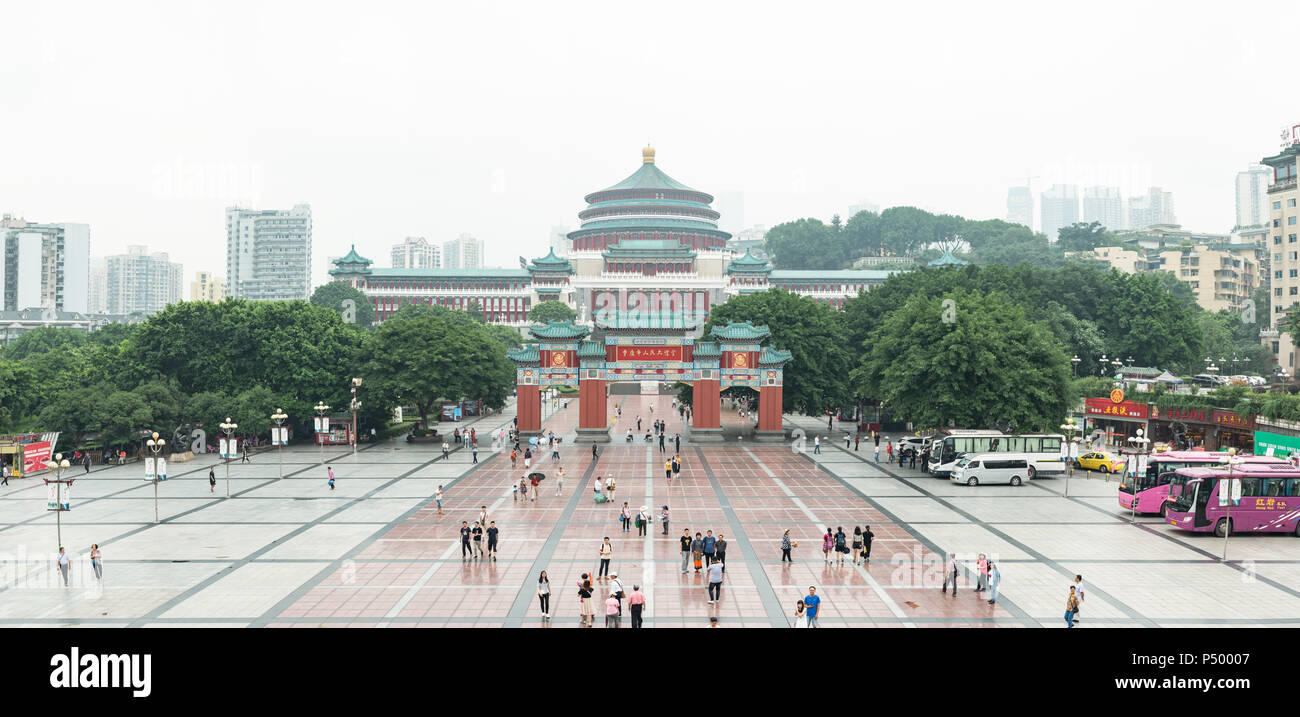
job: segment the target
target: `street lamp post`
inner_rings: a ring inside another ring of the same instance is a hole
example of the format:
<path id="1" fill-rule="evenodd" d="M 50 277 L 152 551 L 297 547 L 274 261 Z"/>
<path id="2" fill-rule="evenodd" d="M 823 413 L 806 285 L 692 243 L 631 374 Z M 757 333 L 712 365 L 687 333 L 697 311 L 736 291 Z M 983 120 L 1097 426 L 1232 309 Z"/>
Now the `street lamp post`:
<path id="1" fill-rule="evenodd" d="M 229 470 L 230 456 L 231 450 L 233 446 L 231 441 L 234 431 L 239 427 L 228 416 L 225 421 L 218 425 L 224 433 L 227 439 L 226 466 L 226 477 L 227 497 L 230 498 Z"/>
<path id="2" fill-rule="evenodd" d="M 1106 354 L 1102 354 L 1101 358 L 1099 359 L 1100 367 L 1099 376 L 1105 377 L 1106 373 L 1106 369 L 1108 365 L 1108 360 Z"/>
<path id="3" fill-rule="evenodd" d="M 1233 468 L 1237 461 L 1236 456 L 1237 450 L 1234 446 L 1228 449 L 1226 457 L 1220 459 L 1220 462 L 1226 462 L 1228 469 L 1228 476 L 1226 484 L 1221 481 L 1219 490 L 1220 502 L 1225 508 L 1224 543 L 1222 561 L 1226 563 L 1228 552 L 1228 540 L 1232 531 L 1231 512 L 1233 498 L 1236 494 L 1233 473 Z M 1227 491 L 1225 501 L 1225 491 Z"/>
<path id="4" fill-rule="evenodd" d="M 322 466 L 324 465 L 322 432 L 327 413 L 330 407 L 321 401 L 312 408 L 316 413 L 317 418 L 316 435 L 316 441 L 319 447 L 320 461 Z"/>
<path id="5" fill-rule="evenodd" d="M 146 441 L 146 445 L 151 453 L 153 462 L 151 466 L 146 465 L 146 474 L 152 466 L 152 481 L 154 489 L 155 509 L 155 524 L 160 523 L 158 501 L 158 484 L 159 480 L 158 459 L 166 445 L 165 439 L 160 438 L 158 432 L 153 432 L 151 438 Z"/>
<path id="6" fill-rule="evenodd" d="M 1072 366 L 1072 375 L 1077 377 L 1078 366 L 1081 360 L 1076 353 L 1071 360 Z"/>
<path id="7" fill-rule="evenodd" d="M 1145 455 L 1146 446 L 1150 441 L 1144 434 L 1144 430 L 1140 428 L 1136 430 L 1136 436 L 1127 440 L 1134 446 L 1134 450 L 1130 452 L 1130 457 L 1136 459 Z M 1131 524 L 1135 522 L 1135 513 L 1137 488 L 1135 483 L 1134 490 L 1134 498 L 1131 502 Z M 1139 470 L 1144 468 L 1135 461 L 1133 467 L 1133 478 L 1136 483 Z M 1126 464 L 1125 470 L 1128 471 L 1129 466 Z"/>
<path id="8" fill-rule="evenodd" d="M 56 475 L 53 481 L 46 479 L 46 483 L 56 483 L 56 534 L 59 547 L 62 547 L 61 528 L 62 499 L 64 495 L 62 485 L 66 483 L 70 486 L 74 479 L 62 480 L 62 472 L 70 466 L 70 462 L 60 453 L 54 455 L 53 460 L 47 460 L 44 465 Z"/>
<path id="9" fill-rule="evenodd" d="M 352 434 L 353 454 L 355 459 L 357 451 L 358 436 L 357 433 L 357 414 L 358 410 L 361 406 L 361 402 L 357 399 L 357 390 L 362 383 L 362 378 L 351 378 L 351 398 L 350 405 L 353 417 L 352 426 Z"/>
<path id="10" fill-rule="evenodd" d="M 1069 481 L 1072 474 L 1072 470 L 1073 466 L 1071 453 L 1073 453 L 1074 440 L 1074 432 L 1080 429 L 1075 423 L 1074 417 L 1068 417 L 1065 423 L 1059 427 L 1067 433 L 1066 466 L 1067 464 L 1066 480 L 1064 496 L 1068 498 L 1069 492 Z"/>
<path id="11" fill-rule="evenodd" d="M 277 447 L 277 452 L 279 460 L 279 478 L 283 479 L 283 459 L 282 450 L 285 439 L 280 434 L 283 429 L 283 423 L 288 417 L 281 408 L 277 408 L 276 412 L 270 416 L 275 423 L 274 436 Z"/>

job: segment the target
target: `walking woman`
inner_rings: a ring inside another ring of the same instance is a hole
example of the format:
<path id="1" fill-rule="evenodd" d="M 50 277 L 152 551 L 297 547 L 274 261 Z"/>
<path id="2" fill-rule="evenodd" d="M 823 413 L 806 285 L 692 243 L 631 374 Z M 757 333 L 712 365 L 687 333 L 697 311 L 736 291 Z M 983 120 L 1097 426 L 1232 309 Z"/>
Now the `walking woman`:
<path id="1" fill-rule="evenodd" d="M 874 537 L 874 533 L 870 530 L 869 525 L 863 527 L 863 534 L 862 557 L 864 565 L 869 563 L 872 541 Z"/>
<path id="2" fill-rule="evenodd" d="M 1067 624 L 1067 629 L 1074 627 L 1074 616 L 1079 607 L 1079 602 L 1075 588 L 1072 584 L 1069 588 L 1069 595 L 1067 600 L 1066 611 L 1064 617 Z"/>
<path id="3" fill-rule="evenodd" d="M 599 552 L 600 556 L 600 568 L 597 577 L 601 576 L 608 577 L 610 561 L 612 556 L 612 545 L 609 537 L 605 537 Z"/>
<path id="4" fill-rule="evenodd" d="M 860 527 L 855 526 L 852 540 L 853 562 L 856 566 L 857 564 L 862 552 L 862 535 Z"/>
<path id="5" fill-rule="evenodd" d="M 550 587 L 547 574 L 544 569 L 540 574 L 537 591 L 539 598 L 539 603 L 543 619 L 550 620 L 549 609 Z"/>
<path id="6" fill-rule="evenodd" d="M 823 545 L 824 561 L 826 565 L 830 565 L 831 552 L 834 546 L 834 537 L 830 528 L 827 526 L 825 535 L 823 537 Z"/>
<path id="7" fill-rule="evenodd" d="M 791 552 L 791 548 L 798 544 L 791 540 L 790 531 L 786 529 L 781 539 L 782 562 L 792 562 Z"/>
<path id="8" fill-rule="evenodd" d="M 92 544 L 90 552 L 90 559 L 93 570 L 97 579 L 102 579 L 102 554 L 98 545 L 99 544 Z"/>
<path id="9" fill-rule="evenodd" d="M 625 502 L 624 503 L 620 513 L 620 519 L 622 527 L 622 532 L 630 532 L 631 515 L 629 503 Z"/>
<path id="10" fill-rule="evenodd" d="M 580 624 L 588 627 L 592 627 L 594 623 L 594 606 L 592 598 L 592 585 L 590 580 L 584 580 L 579 587 L 578 593 L 581 605 L 580 614 Z"/>
<path id="11" fill-rule="evenodd" d="M 835 551 L 837 559 L 837 566 L 843 566 L 843 555 L 849 552 L 847 544 L 847 536 L 841 527 L 838 527 L 834 537 L 835 541 Z"/>

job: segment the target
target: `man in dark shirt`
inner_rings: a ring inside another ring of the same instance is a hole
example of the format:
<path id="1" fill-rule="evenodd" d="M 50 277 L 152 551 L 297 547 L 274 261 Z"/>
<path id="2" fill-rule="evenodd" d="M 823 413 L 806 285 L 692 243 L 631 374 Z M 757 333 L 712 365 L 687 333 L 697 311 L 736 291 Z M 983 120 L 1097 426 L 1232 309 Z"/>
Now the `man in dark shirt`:
<path id="1" fill-rule="evenodd" d="M 707 568 L 714 558 L 716 543 L 716 539 L 713 535 L 711 530 L 709 530 L 703 540 L 703 564 Z"/>
<path id="2" fill-rule="evenodd" d="M 691 548 L 692 540 L 690 534 L 689 529 L 684 529 L 683 535 L 679 538 L 680 542 L 682 558 L 682 568 L 681 573 L 686 574 L 688 570 L 691 552 Z"/>
<path id="3" fill-rule="evenodd" d="M 483 529 L 477 521 L 473 525 L 472 532 L 474 557 L 477 558 L 481 557 L 483 553 L 481 545 L 483 533 Z"/>
<path id="4" fill-rule="evenodd" d="M 471 531 L 466 521 L 462 521 L 460 532 L 462 552 L 462 560 L 466 559 L 468 554 L 472 554 L 471 544 L 470 546 Z"/>
<path id="5" fill-rule="evenodd" d="M 719 534 L 715 544 L 715 561 L 722 564 L 722 571 L 725 572 L 725 555 L 727 543 L 726 542 L 723 535 Z"/>
<path id="6" fill-rule="evenodd" d="M 495 521 L 491 521 L 487 531 L 488 541 L 488 552 L 494 562 L 496 560 L 497 542 L 499 532 L 497 527 L 495 525 Z"/>

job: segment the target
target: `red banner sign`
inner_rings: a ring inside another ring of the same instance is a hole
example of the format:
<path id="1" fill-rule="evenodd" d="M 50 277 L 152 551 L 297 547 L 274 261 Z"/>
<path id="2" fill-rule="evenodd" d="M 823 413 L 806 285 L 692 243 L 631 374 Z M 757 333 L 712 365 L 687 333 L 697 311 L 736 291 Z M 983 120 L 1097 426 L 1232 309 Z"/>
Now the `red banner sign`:
<path id="1" fill-rule="evenodd" d="M 683 360 L 682 346 L 616 346 L 616 361 L 670 361 L 679 362 Z"/>
<path id="2" fill-rule="evenodd" d="M 47 470 L 45 462 L 51 459 L 52 453 L 52 444 L 47 441 L 39 441 L 27 444 L 22 447 L 23 469 L 23 474 L 28 475 Z"/>
<path id="3" fill-rule="evenodd" d="M 1197 408 L 1171 408 L 1167 409 L 1158 409 L 1157 413 L 1157 417 L 1161 417 L 1171 420 L 1178 420 L 1208 423 L 1210 422 L 1210 418 L 1205 409 Z"/>
<path id="4" fill-rule="evenodd" d="M 1213 413 L 1213 422 L 1218 425 L 1247 430 L 1251 430 L 1253 422 L 1252 417 L 1246 417 L 1234 412 L 1230 411 L 1216 409 Z"/>
<path id="5" fill-rule="evenodd" d="M 1148 404 L 1125 401 L 1118 403 L 1113 403 L 1109 399 L 1095 398 L 1085 398 L 1086 411 L 1088 414 L 1129 418 L 1146 419 L 1148 415 Z"/>

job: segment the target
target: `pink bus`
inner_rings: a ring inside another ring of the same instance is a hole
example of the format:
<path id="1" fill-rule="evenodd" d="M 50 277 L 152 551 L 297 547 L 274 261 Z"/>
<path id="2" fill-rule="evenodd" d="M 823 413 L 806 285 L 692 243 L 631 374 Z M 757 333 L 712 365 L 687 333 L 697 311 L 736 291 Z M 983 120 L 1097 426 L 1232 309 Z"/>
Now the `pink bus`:
<path id="1" fill-rule="evenodd" d="M 1121 508 L 1139 513 L 1165 515 L 1168 504 L 1181 493 L 1185 477 L 1175 473 L 1179 468 L 1220 465 L 1227 457 L 1227 452 L 1187 451 L 1170 451 L 1147 456 L 1147 468 L 1144 474 L 1138 477 L 1126 476 L 1118 489 L 1118 502 Z M 1288 465 L 1287 461 L 1281 458 L 1249 455 L 1239 457 L 1237 460 L 1250 464 Z"/>
<path id="2" fill-rule="evenodd" d="M 1176 472 L 1186 478 L 1183 491 L 1167 508 L 1166 518 L 1168 523 L 1180 529 L 1196 532 L 1212 532 L 1221 537 L 1230 532 L 1264 533 L 1269 532 L 1291 533 L 1300 538 L 1300 469 L 1288 465 L 1248 464 L 1233 467 L 1231 478 L 1241 483 L 1240 505 L 1230 507 L 1219 505 L 1219 492 L 1225 488 L 1229 472 L 1226 468 L 1183 468 Z"/>

